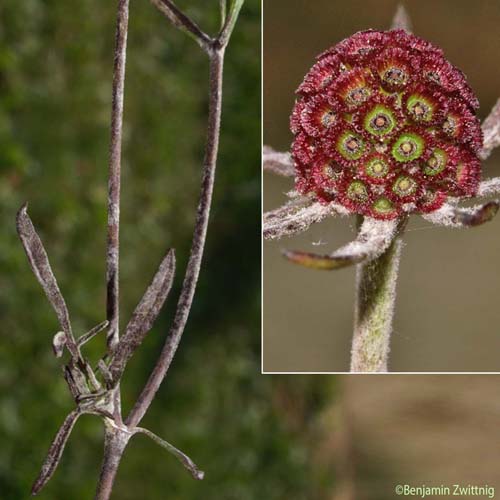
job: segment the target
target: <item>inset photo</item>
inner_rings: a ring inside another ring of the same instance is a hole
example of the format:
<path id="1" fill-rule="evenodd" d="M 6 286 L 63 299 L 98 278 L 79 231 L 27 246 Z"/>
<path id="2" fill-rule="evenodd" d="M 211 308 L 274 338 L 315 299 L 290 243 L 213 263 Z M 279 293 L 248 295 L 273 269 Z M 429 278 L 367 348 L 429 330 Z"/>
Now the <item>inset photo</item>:
<path id="1" fill-rule="evenodd" d="M 263 300 L 262 373 L 440 373 L 499 372 L 500 339 L 500 219 L 497 215 L 500 195 L 500 110 L 500 68 L 495 62 L 500 49 L 500 3 L 494 2 L 471 3 L 465 0 L 420 1 L 400 5 L 396 1 L 358 0 L 349 3 L 299 0 L 294 2 L 265 0 L 263 28 Z"/>

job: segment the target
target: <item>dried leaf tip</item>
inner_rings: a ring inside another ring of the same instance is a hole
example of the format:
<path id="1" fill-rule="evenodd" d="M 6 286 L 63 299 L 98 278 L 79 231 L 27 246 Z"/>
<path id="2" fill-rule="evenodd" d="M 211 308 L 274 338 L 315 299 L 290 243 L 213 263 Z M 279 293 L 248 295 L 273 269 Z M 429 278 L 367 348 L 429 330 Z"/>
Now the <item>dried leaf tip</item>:
<path id="1" fill-rule="evenodd" d="M 402 29 L 408 31 L 406 32 L 411 32 L 412 28 L 411 21 L 408 13 L 406 9 L 403 4 L 400 4 L 397 9 L 393 19 L 392 26 L 393 29 Z"/>
<path id="2" fill-rule="evenodd" d="M 32 486 L 31 495 L 36 496 L 51 478 L 59 463 L 68 439 L 75 424 L 81 413 L 79 410 L 74 410 L 67 416 L 57 433 L 49 449 L 48 454 L 43 464 L 39 475 Z"/>

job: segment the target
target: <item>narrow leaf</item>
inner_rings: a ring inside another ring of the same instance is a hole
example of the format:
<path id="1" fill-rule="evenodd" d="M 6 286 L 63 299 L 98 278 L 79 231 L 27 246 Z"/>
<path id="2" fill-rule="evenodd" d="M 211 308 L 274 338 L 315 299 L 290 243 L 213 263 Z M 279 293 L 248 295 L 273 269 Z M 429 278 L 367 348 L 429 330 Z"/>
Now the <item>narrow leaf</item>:
<path id="1" fill-rule="evenodd" d="M 109 321 L 105 320 L 97 325 L 87 332 L 78 338 L 77 343 L 79 347 L 80 347 L 86 343 L 99 333 L 104 330 L 109 326 Z"/>
<path id="2" fill-rule="evenodd" d="M 391 28 L 394 29 L 402 29 L 411 33 L 412 27 L 409 15 L 405 7 L 401 3 L 397 9 L 393 20 Z"/>
<path id="3" fill-rule="evenodd" d="M 458 208 L 450 204 L 446 204 L 442 207 L 434 212 L 424 215 L 423 218 L 435 224 L 457 228 L 473 227 L 481 225 L 492 220 L 497 213 L 500 206 L 500 202 L 492 201 L 482 205 L 478 205 L 468 208 Z"/>
<path id="4" fill-rule="evenodd" d="M 68 439 L 75 424 L 81 413 L 78 409 L 70 412 L 59 429 L 50 447 L 46 458 L 43 464 L 39 475 L 32 486 L 31 494 L 34 496 L 38 494 L 45 485 L 50 479 L 58 466 Z"/>
<path id="5" fill-rule="evenodd" d="M 133 429 L 133 433 L 142 433 L 146 435 L 162 447 L 168 451 L 176 457 L 192 475 L 194 479 L 201 480 L 204 478 L 204 472 L 200 470 L 196 464 L 184 453 L 175 447 L 152 432 L 147 429 L 139 427 Z"/>
<path id="6" fill-rule="evenodd" d="M 328 255 L 319 255 L 312 253 L 297 251 L 284 250 L 283 253 L 286 258 L 293 262 L 309 268 L 325 270 L 331 270 L 338 269 L 362 262 L 375 259 L 383 253 L 389 246 L 404 222 L 400 220 L 383 221 L 370 218 L 365 218 L 356 239 L 333 253 Z"/>
<path id="7" fill-rule="evenodd" d="M 152 327 L 169 293 L 173 282 L 175 271 L 175 253 L 173 249 L 167 253 L 154 277 L 152 282 L 134 311 L 132 316 L 113 354 L 113 358 L 109 368 L 114 380 L 118 380 L 127 362 L 135 350 L 142 342 L 146 334 Z"/>
<path id="8" fill-rule="evenodd" d="M 66 335 L 66 343 L 69 351 L 74 358 L 79 358 L 79 352 L 75 340 L 73 336 L 67 307 L 56 280 L 50 265 L 47 254 L 41 240 L 36 232 L 32 222 L 27 212 L 27 203 L 20 208 L 16 220 L 18 233 L 28 258 L 31 267 L 37 279 L 41 285 L 48 299 L 56 313 L 61 327 Z"/>
<path id="9" fill-rule="evenodd" d="M 482 125 L 483 137 L 483 146 L 479 154 L 480 158 L 484 160 L 491 154 L 492 150 L 500 145 L 500 99 L 498 99 L 487 118 L 484 121 Z"/>
<path id="10" fill-rule="evenodd" d="M 278 152 L 268 146 L 263 146 L 263 170 L 268 172 L 287 177 L 293 177 L 295 174 L 294 164 L 290 153 Z"/>

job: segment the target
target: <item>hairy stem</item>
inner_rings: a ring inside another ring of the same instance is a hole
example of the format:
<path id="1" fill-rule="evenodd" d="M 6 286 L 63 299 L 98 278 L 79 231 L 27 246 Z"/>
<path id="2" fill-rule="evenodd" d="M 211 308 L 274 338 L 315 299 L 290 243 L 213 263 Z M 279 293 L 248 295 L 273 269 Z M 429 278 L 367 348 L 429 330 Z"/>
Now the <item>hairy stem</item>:
<path id="1" fill-rule="evenodd" d="M 220 131 L 222 91 L 224 46 L 213 50 L 210 55 L 209 118 L 201 189 L 190 255 L 174 319 L 164 346 L 157 362 L 144 388 L 126 421 L 127 425 L 131 427 L 138 424 L 148 409 L 168 370 L 178 346 L 187 321 L 193 300 L 203 255 L 209 218 L 215 173 Z"/>
<path id="2" fill-rule="evenodd" d="M 109 350 L 117 344 L 119 332 L 119 235 L 121 159 L 123 116 L 124 89 L 129 7 L 129 0 L 118 0 L 118 8 L 116 29 L 112 92 L 111 130 L 109 160 L 108 199 L 107 261 L 106 279 L 107 283 L 107 318 L 109 324 L 107 339 Z"/>
<path id="3" fill-rule="evenodd" d="M 385 252 L 376 259 L 357 265 L 356 296 L 354 331 L 351 358 L 351 372 L 386 372 L 390 347 L 390 339 L 396 294 L 396 284 L 402 245 L 401 235 L 399 233 Z"/>
<path id="4" fill-rule="evenodd" d="M 130 433 L 121 430 L 106 421 L 105 426 L 105 431 L 104 454 L 98 483 L 95 496 L 95 500 L 107 500 L 110 498 L 114 482 L 123 453 L 130 437 Z"/>

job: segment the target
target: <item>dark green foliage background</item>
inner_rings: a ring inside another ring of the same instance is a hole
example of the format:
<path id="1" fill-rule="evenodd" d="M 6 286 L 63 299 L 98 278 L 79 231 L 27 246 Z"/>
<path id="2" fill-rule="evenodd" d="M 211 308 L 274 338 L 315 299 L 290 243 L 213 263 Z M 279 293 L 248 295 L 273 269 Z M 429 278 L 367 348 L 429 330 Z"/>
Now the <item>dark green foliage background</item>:
<path id="1" fill-rule="evenodd" d="M 105 317 L 104 275 L 107 155 L 115 13 L 115 2 L 96 0 L 70 2 L 59 0 L 2 0 L 0 7 L 0 311 L 1 315 L 0 376 L 0 499 L 25 499 L 57 426 L 73 406 L 49 343 L 59 325 L 31 272 L 15 232 L 15 213 L 24 200 L 30 201 L 30 213 L 40 232 L 70 310 L 75 331 L 79 335 Z M 206 254 L 198 291 L 186 333 L 169 374 L 143 424 L 189 453 L 206 471 L 206 481 L 196 483 L 172 457 L 141 435 L 133 439 L 120 468 L 114 499 L 309 499 L 307 481 L 313 469 L 308 450 L 308 429 L 314 429 L 314 409 L 322 406 L 328 390 L 309 379 L 284 380 L 260 375 L 260 1 L 247 0 L 227 53 L 220 160 Z M 122 326 L 127 320 L 168 247 L 176 247 L 178 262 L 177 282 L 167 308 L 131 362 L 123 384 L 123 401 L 127 412 L 146 379 L 167 332 L 188 254 L 200 179 L 207 106 L 207 59 L 189 38 L 174 29 L 146 0 L 131 4 L 125 111 L 121 249 Z M 75 429 L 60 467 L 40 498 L 80 500 L 93 497 L 101 456 L 102 428 L 99 420 L 84 416 Z M 218 2 L 179 2 L 206 30 L 217 30 Z M 104 341 L 96 340 L 85 350 L 94 362 L 103 353 Z M 284 419 L 280 401 L 290 399 L 294 402 Z"/>

